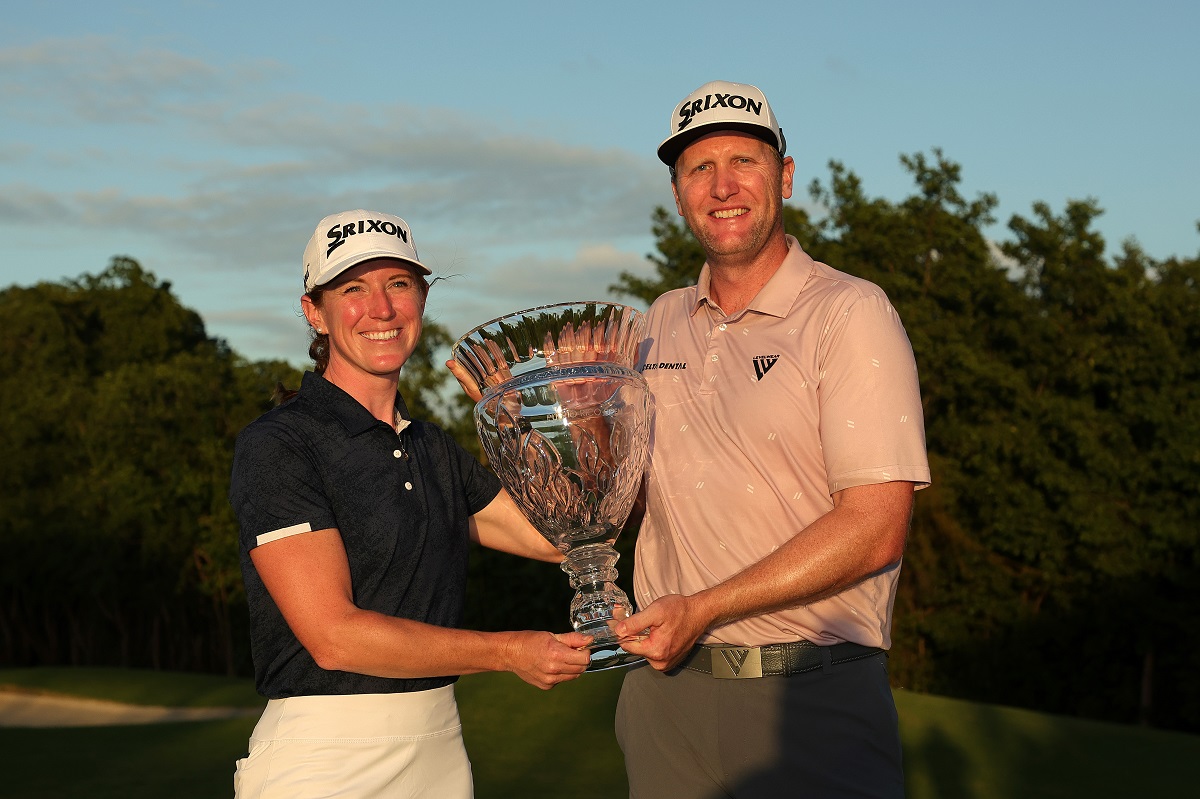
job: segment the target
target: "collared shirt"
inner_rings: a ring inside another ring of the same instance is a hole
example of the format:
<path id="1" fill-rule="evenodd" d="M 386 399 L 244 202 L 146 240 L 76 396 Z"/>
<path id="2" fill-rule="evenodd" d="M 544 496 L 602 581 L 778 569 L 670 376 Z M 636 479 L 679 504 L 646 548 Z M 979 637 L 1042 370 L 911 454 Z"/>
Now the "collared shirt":
<path id="1" fill-rule="evenodd" d="M 321 669 L 292 633 L 256 571 L 248 553 L 256 547 L 292 535 L 332 528 L 339 530 L 348 558 L 355 605 L 363 609 L 448 627 L 460 625 L 465 598 L 470 516 L 486 507 L 500 491 L 499 481 L 436 425 L 412 420 L 399 431 L 373 417 L 362 405 L 325 378 L 307 372 L 297 396 L 248 425 L 238 437 L 229 497 L 240 523 L 241 562 L 251 617 L 252 646 L 258 691 L 269 698 L 323 694 L 387 693 L 437 688 L 453 682 L 453 678 L 391 679 Z M 408 418 L 401 398 L 397 395 L 397 413 Z"/>
<path id="2" fill-rule="evenodd" d="M 709 267 L 705 264 L 697 286 L 666 293 L 651 306 L 641 368 L 656 398 L 645 516 L 638 536 L 634 578 L 635 594 L 641 607 L 666 594 L 690 595 L 721 582 L 762 559 L 833 508 L 833 494 L 848 487 L 892 481 L 911 481 L 921 488 L 930 481 L 916 366 L 902 323 L 881 289 L 874 284 L 814 262 L 789 235 L 786 260 L 745 310 L 726 315 L 711 299 Z M 700 642 L 760 645 L 804 639 L 823 645 L 847 641 L 889 647 L 891 612 L 900 565 L 896 565 L 830 598 L 810 605 L 753 617 L 711 630 Z"/>

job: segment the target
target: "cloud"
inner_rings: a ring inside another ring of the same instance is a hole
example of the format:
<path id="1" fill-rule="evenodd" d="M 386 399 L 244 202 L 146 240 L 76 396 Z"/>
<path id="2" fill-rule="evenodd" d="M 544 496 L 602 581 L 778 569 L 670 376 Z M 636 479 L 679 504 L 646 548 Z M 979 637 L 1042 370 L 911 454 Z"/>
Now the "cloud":
<path id="1" fill-rule="evenodd" d="M 0 231 L 21 231 L 17 260 L 35 261 L 51 275 L 80 271 L 55 262 L 90 247 L 110 247 L 95 258 L 97 266 L 114 253 L 129 254 L 151 265 L 161 278 L 204 294 L 184 301 L 199 307 L 217 334 L 260 357 L 295 336 L 290 295 L 251 297 L 256 306 L 227 309 L 228 295 L 196 280 L 196 275 L 236 275 L 240 286 L 252 285 L 251 276 L 298 275 L 300 253 L 317 220 L 331 212 L 359 207 L 398 213 L 412 225 L 422 255 L 440 273 L 465 275 L 444 285 L 454 307 L 430 307 L 455 332 L 529 305 L 573 299 L 604 298 L 621 270 L 640 267 L 654 205 L 670 201 L 666 178 L 658 163 L 625 151 L 564 144 L 533 130 L 503 128 L 488 117 L 388 101 L 369 107 L 322 97 L 277 92 L 270 64 L 215 65 L 167 50 L 128 50 L 112 38 L 90 37 L 74 40 L 49 40 L 0 51 L 0 96 L 19 101 L 22 122 L 0 133 L 0 159 L 12 166 L 0 183 Z"/>
<path id="2" fill-rule="evenodd" d="M 569 146 L 526 131 L 498 130 L 489 120 L 438 108 L 418 108 L 395 103 L 369 108 L 299 94 L 259 103 L 270 91 L 251 91 L 230 72 L 166 51 L 125 52 L 110 39 L 46 42 L 0 51 L 0 65 L 18 66 L 33 85 L 51 89 L 55 101 L 62 99 L 91 149 L 85 153 L 68 142 L 7 144 L 5 150 L 27 153 L 30 146 L 44 164 L 57 163 L 73 186 L 69 191 L 56 190 L 56 180 L 0 185 L 0 222 L 37 220 L 51 206 L 59 223 L 158 233 L 168 246 L 224 255 L 234 248 L 261 262 L 279 253 L 269 240 L 289 236 L 287 251 L 297 249 L 296 234 L 330 211 L 359 206 L 399 212 L 419 231 L 439 227 L 462 230 L 481 247 L 550 238 L 564 241 L 634 235 L 647 229 L 650 209 L 666 194 L 659 168 L 626 152 Z M 164 132 L 128 132 L 106 147 L 95 124 L 127 124 L 132 120 L 169 127 L 175 146 L 163 141 Z M 9 91 L 18 80 L 9 77 L 3 84 Z M 85 161 L 96 174 L 76 168 Z"/>
<path id="3" fill-rule="evenodd" d="M 434 284 L 426 314 L 427 318 L 445 326 L 455 337 L 494 318 L 539 305 L 573 301 L 596 300 L 619 301 L 641 307 L 639 303 L 615 298 L 608 290 L 623 270 L 643 274 L 652 268 L 641 254 L 621 249 L 607 243 L 584 244 L 573 252 L 559 256 L 551 254 L 525 256 L 498 261 L 474 269 L 467 265 L 453 278 Z"/>
<path id="4" fill-rule="evenodd" d="M 844 58 L 838 56 L 830 55 L 825 58 L 824 63 L 825 70 L 831 75 L 842 80 L 854 82 L 861 80 L 862 76 L 860 69 L 856 64 Z"/>
<path id="5" fill-rule="evenodd" d="M 25 143 L 4 143 L 0 145 L 0 164 L 5 163 L 18 164 L 24 162 L 30 155 L 33 151 L 33 147 Z"/>
<path id="6" fill-rule="evenodd" d="M 226 119 L 200 121 L 211 128 L 212 136 L 229 136 L 231 144 L 263 151 L 261 158 L 288 152 L 291 160 L 271 162 L 290 183 L 338 189 L 340 194 L 374 200 L 407 216 L 469 223 L 471 232 L 484 243 L 522 240 L 533 236 L 570 239 L 586 236 L 626 235 L 644 229 L 655 199 L 666 192 L 660 168 L 625 151 L 571 146 L 527 132 L 499 130 L 489 120 L 436 108 L 428 109 L 392 104 L 375 109 L 319 103 L 317 99 L 293 97 L 267 106 L 239 110 Z M 264 185 L 261 162 L 249 173 L 239 170 L 211 173 L 206 180 L 229 186 Z M 322 113 L 314 116 L 308 109 L 322 104 Z"/>
<path id="7" fill-rule="evenodd" d="M 110 124 L 151 123 L 173 113 L 182 103 L 193 103 L 224 91 L 249 77 L 266 75 L 271 71 L 265 64 L 243 64 L 227 70 L 167 49 L 133 49 L 111 37 L 87 36 L 72 38 L 52 38 L 17 47 L 0 48 L 0 95 L 6 99 L 6 106 L 25 119 L 47 119 L 68 114 L 81 121 Z M 53 96 L 54 103 L 42 102 L 46 96 Z"/>
<path id="8" fill-rule="evenodd" d="M 307 354 L 308 338 L 307 327 L 299 315 L 288 308 L 285 302 L 280 301 L 275 308 L 262 308 L 251 310 L 216 311 L 203 314 L 207 331 L 209 335 L 240 342 L 234 349 L 242 355 L 253 360 L 281 358 L 298 366 L 308 364 Z"/>

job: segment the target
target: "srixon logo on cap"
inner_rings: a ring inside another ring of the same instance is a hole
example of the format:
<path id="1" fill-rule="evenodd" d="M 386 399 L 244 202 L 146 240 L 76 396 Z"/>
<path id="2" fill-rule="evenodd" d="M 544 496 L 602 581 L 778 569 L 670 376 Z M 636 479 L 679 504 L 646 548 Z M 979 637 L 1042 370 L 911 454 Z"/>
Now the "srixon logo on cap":
<path id="1" fill-rule="evenodd" d="M 710 109 L 722 107 L 738 110 L 744 110 L 757 116 L 761 116 L 762 103 L 740 95 L 716 93 L 718 94 L 707 94 L 703 98 L 684 103 L 679 109 L 678 116 L 682 118 L 677 127 L 677 131 L 682 131 L 690 124 L 695 116 Z"/>
<path id="2" fill-rule="evenodd" d="M 327 249 L 327 257 L 338 247 L 345 243 L 350 236 L 365 233 L 378 233 L 399 238 L 407 244 L 409 240 L 409 233 L 405 228 L 387 220 L 374 220 L 366 219 L 331 227 L 327 233 L 327 237 L 331 240 Z"/>

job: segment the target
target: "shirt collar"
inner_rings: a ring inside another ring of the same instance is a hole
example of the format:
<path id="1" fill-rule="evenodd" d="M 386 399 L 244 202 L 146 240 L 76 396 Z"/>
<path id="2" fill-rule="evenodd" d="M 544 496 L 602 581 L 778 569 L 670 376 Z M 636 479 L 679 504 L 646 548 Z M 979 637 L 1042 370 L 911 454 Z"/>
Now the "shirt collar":
<path id="1" fill-rule="evenodd" d="M 336 385 L 314 372 L 306 372 L 303 376 L 299 395 L 315 402 L 337 419 L 351 436 L 360 434 L 381 423 L 356 400 Z M 402 396 L 397 392 L 395 402 L 398 429 L 402 429 L 408 425 L 409 413 Z"/>
<path id="2" fill-rule="evenodd" d="M 730 319 L 739 318 L 746 313 L 752 311 L 781 318 L 787 315 L 815 267 L 813 259 L 805 253 L 794 236 L 789 234 L 784 236 L 788 247 L 787 255 L 777 270 L 744 310 L 730 317 Z M 697 284 L 696 298 L 691 311 L 692 316 L 704 305 L 717 307 L 710 298 L 711 282 L 710 268 L 707 261 L 701 271 Z"/>

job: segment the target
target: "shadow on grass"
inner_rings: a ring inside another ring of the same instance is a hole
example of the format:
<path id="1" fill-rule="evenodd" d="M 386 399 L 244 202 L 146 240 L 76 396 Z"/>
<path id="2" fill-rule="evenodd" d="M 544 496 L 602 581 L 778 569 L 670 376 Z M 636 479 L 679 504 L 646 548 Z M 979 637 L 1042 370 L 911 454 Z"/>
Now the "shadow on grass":
<path id="1" fill-rule="evenodd" d="M 613 731 L 614 713 L 624 671 L 619 669 L 587 675 L 544 692 L 526 684 L 511 674 L 478 674 L 459 679 L 457 691 L 466 744 L 472 762 L 478 799 L 506 799 L 510 797 L 569 797 L 573 799 L 617 799 L 628 795 L 623 758 Z"/>
<path id="2" fill-rule="evenodd" d="M 132 799 L 136 797 L 171 797 L 175 799 L 203 799 L 232 796 L 234 762 L 245 754 L 247 739 L 257 719 L 243 718 L 228 720 L 111 727 L 87 727 L 52 729 L 0 729 L 0 751 L 4 751 L 4 778 L 0 783 L 0 797 L 51 799 Z"/>

